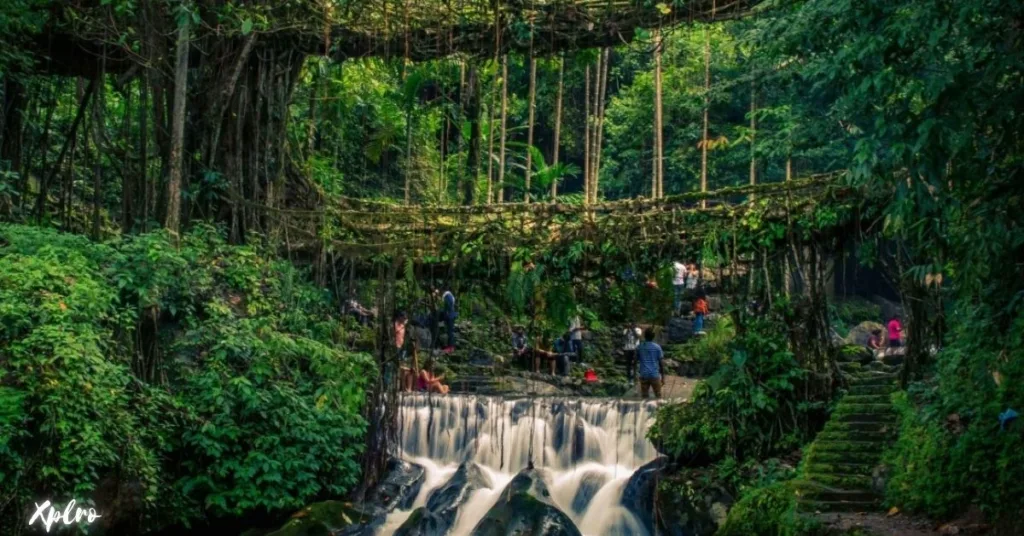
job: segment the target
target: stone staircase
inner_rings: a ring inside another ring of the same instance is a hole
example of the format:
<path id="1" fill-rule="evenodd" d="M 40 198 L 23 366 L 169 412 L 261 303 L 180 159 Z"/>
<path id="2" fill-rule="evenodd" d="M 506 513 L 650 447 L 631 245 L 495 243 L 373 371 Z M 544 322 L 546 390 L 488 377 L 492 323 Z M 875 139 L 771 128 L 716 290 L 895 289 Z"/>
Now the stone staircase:
<path id="1" fill-rule="evenodd" d="M 882 490 L 874 486 L 874 470 L 879 466 L 883 452 L 896 435 L 897 417 L 890 401 L 890 395 L 896 388 L 898 374 L 896 368 L 873 362 L 868 370 L 862 370 L 858 364 L 842 364 L 850 387 L 848 393 L 840 400 L 829 421 L 805 453 L 804 478 L 795 483 L 800 511 L 807 513 L 862 512 L 880 510 Z"/>

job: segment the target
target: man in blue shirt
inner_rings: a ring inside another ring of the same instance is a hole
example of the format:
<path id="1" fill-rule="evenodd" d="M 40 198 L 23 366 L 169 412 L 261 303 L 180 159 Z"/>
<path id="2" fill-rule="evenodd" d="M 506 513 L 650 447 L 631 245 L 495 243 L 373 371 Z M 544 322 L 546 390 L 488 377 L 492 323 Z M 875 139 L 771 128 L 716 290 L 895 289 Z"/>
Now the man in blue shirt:
<path id="1" fill-rule="evenodd" d="M 644 331 L 644 342 L 637 347 L 637 355 L 642 398 L 647 398 L 649 392 L 652 388 L 656 398 L 660 398 L 662 394 L 663 362 L 663 349 L 654 341 L 654 331 L 649 328 Z"/>

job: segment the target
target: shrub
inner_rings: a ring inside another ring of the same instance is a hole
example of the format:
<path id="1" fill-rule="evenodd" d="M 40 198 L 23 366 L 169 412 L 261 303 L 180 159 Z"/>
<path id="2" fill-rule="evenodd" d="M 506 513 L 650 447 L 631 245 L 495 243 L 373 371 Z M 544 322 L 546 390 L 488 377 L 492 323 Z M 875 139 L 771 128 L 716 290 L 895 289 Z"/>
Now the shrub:
<path id="1" fill-rule="evenodd" d="M 205 517 L 296 508 L 320 495 L 340 495 L 358 482 L 358 456 L 366 424 L 361 415 L 365 384 L 372 378 L 370 357 L 345 351 L 329 293 L 313 286 L 294 267 L 253 246 L 229 246 L 217 229 L 202 226 L 185 235 L 178 247 L 162 232 L 122 239 L 103 246 L 83 238 L 30 227 L 0 225 L 0 505 L 6 505 L 0 516 L 13 516 L 39 495 L 89 502 L 103 483 L 112 479 L 139 494 L 132 516 L 148 518 L 150 528 L 200 521 Z"/>

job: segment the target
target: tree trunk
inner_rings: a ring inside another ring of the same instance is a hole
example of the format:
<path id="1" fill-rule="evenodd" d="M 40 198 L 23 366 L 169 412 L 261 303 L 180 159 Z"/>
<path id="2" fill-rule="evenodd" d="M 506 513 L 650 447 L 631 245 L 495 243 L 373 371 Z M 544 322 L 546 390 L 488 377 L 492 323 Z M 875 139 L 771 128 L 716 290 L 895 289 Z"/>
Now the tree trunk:
<path id="1" fill-rule="evenodd" d="M 524 202 L 530 203 L 530 196 L 532 173 L 532 154 L 534 135 L 535 112 L 536 100 L 536 72 L 537 66 L 536 58 L 531 55 L 529 62 L 530 73 L 529 84 L 528 111 L 528 124 L 526 165 L 524 177 Z"/>
<path id="2" fill-rule="evenodd" d="M 591 98 L 590 81 L 590 75 L 591 67 L 587 65 L 585 71 L 585 87 L 584 93 L 585 97 L 584 116 L 584 125 L 585 129 L 584 138 L 584 200 L 585 204 L 590 204 L 591 168 L 591 147 L 590 134 L 591 130 L 590 117 L 590 102 Z"/>
<path id="3" fill-rule="evenodd" d="M 755 185 L 757 176 L 756 167 L 756 147 L 755 143 L 756 131 L 756 85 L 752 80 L 751 85 L 750 114 L 750 159 L 749 182 L 751 186 Z"/>
<path id="4" fill-rule="evenodd" d="M 594 151 L 593 180 L 591 191 L 592 199 L 595 204 L 598 200 L 599 184 L 599 175 L 602 151 L 603 147 L 603 133 L 604 115 L 606 107 L 605 102 L 607 91 L 607 83 L 610 60 L 610 48 L 604 48 L 599 91 L 597 92 L 598 102 L 596 107 L 597 111 L 597 122 L 595 132 L 595 138 L 596 138 Z"/>
<path id="5" fill-rule="evenodd" d="M 93 208 L 91 236 L 96 241 L 100 240 L 101 223 L 100 218 L 102 198 L 101 194 L 104 168 L 102 162 L 102 142 L 103 138 L 102 131 L 105 127 L 104 109 L 105 105 L 105 83 L 101 72 L 96 95 L 94 101 L 92 121 L 93 133 L 93 146 L 95 153 L 93 165 L 94 169 L 93 176 L 93 196 L 92 200 Z"/>
<path id="6" fill-rule="evenodd" d="M 507 92 L 508 78 L 508 58 L 506 54 L 502 58 L 502 86 L 501 109 L 501 119 L 500 138 L 497 187 L 497 202 L 501 204 L 504 200 L 504 179 L 506 156 L 507 124 L 508 98 Z"/>
<path id="7" fill-rule="evenodd" d="M 559 74 L 555 113 L 554 135 L 552 157 L 552 166 L 558 166 L 559 162 L 560 136 L 563 104 L 564 82 L 564 58 L 559 59 Z M 556 203 L 558 188 L 558 177 L 552 177 L 551 190 L 551 201 Z"/>
<path id="8" fill-rule="evenodd" d="M 6 160 L 10 162 L 10 169 L 15 172 L 22 173 L 22 135 L 26 102 L 24 86 L 15 76 L 8 74 L 4 77 L 3 108 L 0 115 L 3 120 L 0 130 L 0 160 Z"/>
<path id="9" fill-rule="evenodd" d="M 141 232 L 147 232 L 151 214 L 152 198 L 152 190 L 148 175 L 148 135 L 149 123 L 148 108 L 149 104 L 148 95 L 148 75 L 144 75 L 139 84 L 140 88 L 140 102 L 138 114 L 139 118 L 139 159 L 140 163 L 139 172 L 139 185 L 137 190 L 141 195 Z"/>
<path id="10" fill-rule="evenodd" d="M 652 190 L 652 198 L 659 199 L 663 197 L 663 115 L 662 94 L 662 69 L 661 65 L 663 41 L 660 31 L 655 36 L 655 65 L 654 88 L 655 93 L 654 134 L 654 176 Z"/>
<path id="11" fill-rule="evenodd" d="M 477 65 L 472 59 L 468 69 L 466 90 L 468 95 L 467 100 L 467 111 L 471 127 L 467 161 L 467 176 L 464 180 L 463 190 L 464 194 L 463 204 L 468 205 L 475 203 L 476 185 L 480 169 L 481 137 L 480 116 L 481 112 L 479 79 Z"/>
<path id="12" fill-rule="evenodd" d="M 487 159 L 488 163 L 487 172 L 486 203 L 490 205 L 493 201 L 494 173 L 494 122 L 496 117 L 495 108 L 497 103 L 498 77 L 496 74 L 492 89 L 490 93 L 490 101 L 488 107 L 488 148 Z M 500 62 L 496 56 L 494 64 L 496 68 Z"/>
<path id="13" fill-rule="evenodd" d="M 186 21 L 179 26 L 177 41 L 177 59 L 175 71 L 175 83 L 172 119 L 170 156 L 167 191 L 167 210 L 164 227 L 174 234 L 178 236 L 181 218 L 181 195 L 183 168 L 184 134 L 186 110 L 187 106 L 187 93 L 190 28 L 189 23 Z"/>
<path id="14" fill-rule="evenodd" d="M 37 199 L 35 208 L 37 222 L 41 222 L 45 212 L 45 207 L 49 183 L 60 169 L 65 156 L 67 154 L 69 147 L 73 146 L 77 131 L 83 119 L 85 112 L 88 108 L 89 102 L 92 95 L 95 90 L 96 84 L 96 80 L 91 80 L 80 101 L 78 109 L 72 123 L 71 127 L 60 152 L 53 166 L 47 173 L 43 174 Z"/>
<path id="15" fill-rule="evenodd" d="M 707 193 L 708 171 L 708 145 L 709 123 L 710 93 L 710 60 L 711 56 L 710 39 L 710 27 L 708 24 L 705 28 L 704 63 L 705 69 L 704 99 L 702 140 L 701 145 L 701 174 L 700 183 L 701 193 Z M 706 199 L 702 198 L 700 202 L 701 208 L 706 208 Z M 714 15 L 714 5 L 713 3 L 712 14 L 712 18 Z"/>

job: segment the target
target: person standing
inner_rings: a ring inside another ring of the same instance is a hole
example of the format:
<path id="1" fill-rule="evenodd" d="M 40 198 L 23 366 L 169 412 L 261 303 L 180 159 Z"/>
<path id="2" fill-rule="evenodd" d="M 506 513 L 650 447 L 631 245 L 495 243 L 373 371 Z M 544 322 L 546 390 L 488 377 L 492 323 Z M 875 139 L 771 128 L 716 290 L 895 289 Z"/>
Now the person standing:
<path id="1" fill-rule="evenodd" d="M 524 370 L 532 370 L 532 361 L 530 357 L 526 334 L 524 326 L 515 326 L 513 330 L 512 341 L 512 347 L 513 359 L 520 362 Z"/>
<path id="2" fill-rule="evenodd" d="M 695 264 L 691 263 L 688 269 L 685 277 L 687 293 L 692 297 L 695 293 L 698 287 L 699 271 Z"/>
<path id="3" fill-rule="evenodd" d="M 585 329 L 582 323 L 580 316 L 578 314 L 571 320 L 569 328 L 571 347 L 572 352 L 576 354 L 576 363 L 583 363 L 583 338 L 582 333 Z"/>
<path id="4" fill-rule="evenodd" d="M 654 331 L 648 327 L 643 334 L 645 341 L 638 345 L 636 352 L 639 364 L 639 373 L 642 398 L 647 398 L 649 392 L 653 389 L 656 398 L 660 398 L 662 394 L 662 380 L 664 372 L 663 355 L 663 350 L 654 340 Z"/>
<path id="5" fill-rule="evenodd" d="M 635 380 L 637 354 L 637 350 L 642 334 L 641 329 L 634 323 L 632 323 L 623 330 L 623 353 L 626 363 L 626 376 L 631 385 Z"/>
<path id="6" fill-rule="evenodd" d="M 674 274 L 673 279 L 674 298 L 673 307 L 673 313 L 677 315 L 681 314 L 682 299 L 686 286 L 686 281 L 688 269 L 686 264 L 676 260 L 673 265 Z"/>
<path id="7" fill-rule="evenodd" d="M 890 320 L 887 325 L 889 347 L 894 348 L 898 348 L 903 346 L 903 329 L 901 320 L 899 315 L 895 315 Z"/>
<path id="8" fill-rule="evenodd" d="M 393 348 L 395 357 L 398 367 L 398 377 L 404 379 L 407 369 L 405 343 L 408 318 L 405 312 L 401 311 L 396 311 L 393 318 Z M 390 382 L 391 371 L 387 371 L 388 376 L 385 381 Z"/>
<path id="9" fill-rule="evenodd" d="M 455 297 L 451 290 L 445 290 L 441 297 L 442 299 L 442 310 L 438 313 L 446 327 L 447 337 L 447 345 L 442 349 L 446 353 L 451 353 L 454 349 L 455 345 L 454 324 L 457 315 Z"/>
<path id="10" fill-rule="evenodd" d="M 694 322 L 693 323 L 693 331 L 695 335 L 704 333 L 703 329 L 705 316 L 709 313 L 708 304 L 705 294 L 701 291 L 697 296 L 693 303 Z"/>

